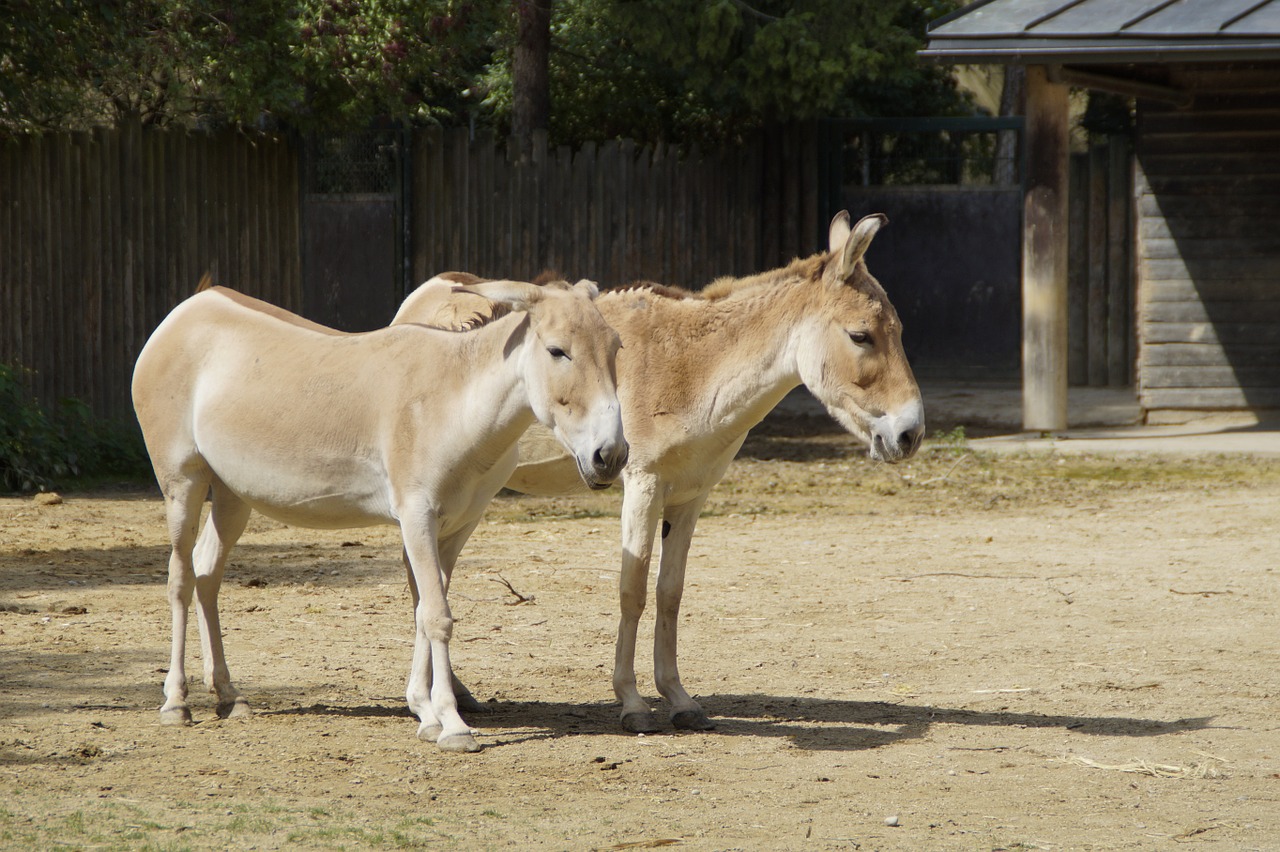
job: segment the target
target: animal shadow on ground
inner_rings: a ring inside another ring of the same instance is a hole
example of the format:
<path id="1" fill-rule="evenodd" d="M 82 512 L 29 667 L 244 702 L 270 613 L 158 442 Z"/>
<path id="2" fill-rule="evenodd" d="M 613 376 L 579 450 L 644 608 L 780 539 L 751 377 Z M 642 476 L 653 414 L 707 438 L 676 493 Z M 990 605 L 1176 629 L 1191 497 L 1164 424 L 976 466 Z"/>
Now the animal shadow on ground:
<path id="1" fill-rule="evenodd" d="M 1023 728 L 1056 728 L 1088 735 L 1150 737 L 1211 728 L 1214 717 L 1185 718 L 1170 721 L 1125 717 L 1047 715 L 1030 712 L 983 711 L 873 702 L 802 698 L 754 694 L 750 695 L 718 695 L 698 698 L 718 726 L 710 736 L 785 737 L 799 748 L 818 751 L 861 751 L 921 738 L 935 725 Z M 491 747 L 572 736 L 622 735 L 614 702 L 569 703 L 534 701 L 492 701 L 482 705 L 482 712 L 465 714 L 469 723 L 479 728 L 484 744 Z M 388 705 L 349 706 L 321 704 L 268 711 L 263 715 L 318 715 L 358 717 L 412 716 L 407 709 L 388 699 Z"/>

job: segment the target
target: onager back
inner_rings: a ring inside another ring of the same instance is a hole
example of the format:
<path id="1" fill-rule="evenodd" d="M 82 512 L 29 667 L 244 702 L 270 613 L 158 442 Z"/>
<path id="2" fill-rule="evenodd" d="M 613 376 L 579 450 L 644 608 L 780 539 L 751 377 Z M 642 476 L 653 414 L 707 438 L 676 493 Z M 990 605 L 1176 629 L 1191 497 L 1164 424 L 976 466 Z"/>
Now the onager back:
<path id="1" fill-rule="evenodd" d="M 516 440 L 535 419 L 553 431 L 587 487 L 605 488 L 618 476 L 627 456 L 616 392 L 615 360 L 619 342 L 594 305 L 594 286 L 558 290 L 517 282 L 491 282 L 474 288 L 514 312 L 472 332 L 452 333 L 411 324 L 362 334 L 342 334 L 221 287 L 198 293 L 175 308 L 152 335 L 138 358 L 133 379 L 134 405 L 163 495 L 172 545 L 168 589 L 174 633 L 161 722 L 190 722 L 184 661 L 187 610 L 197 597 L 206 683 L 217 696 L 219 717 L 246 715 L 249 707 L 231 683 L 222 646 L 217 597 L 228 553 L 245 528 L 251 509 L 292 525 L 327 529 L 392 523 L 401 527 L 405 556 L 421 598 L 416 601 L 413 661 L 406 693 L 409 706 L 421 720 L 418 735 L 446 750 L 473 751 L 480 748 L 456 708 L 448 651 L 453 622 L 446 598 L 447 582 L 460 548 L 516 465 Z M 211 515 L 197 541 L 201 505 L 212 491 Z"/>
<path id="2" fill-rule="evenodd" d="M 655 680 L 676 728 L 707 729 L 714 725 L 681 684 L 676 661 L 677 626 L 688 552 L 699 513 L 711 488 L 721 479 L 749 432 L 788 392 L 803 382 L 843 426 L 868 445 L 871 458 L 893 463 L 915 454 L 924 432 L 923 402 L 901 344 L 901 323 L 883 288 L 869 272 L 862 258 L 886 217 L 869 215 L 853 226 L 844 211 L 830 223 L 830 250 L 759 275 L 717 281 L 698 294 L 647 284 L 604 293 L 596 304 L 624 342 L 617 362 L 624 426 L 632 452 L 623 474 L 621 612 L 613 678 L 625 729 L 647 733 L 660 729 L 635 683 L 635 644 L 658 522 L 663 523 L 654 648 Z M 520 440 L 520 462 L 507 487 L 531 494 L 563 494 L 579 487 L 564 453 L 536 426 Z M 410 295 L 397 315 L 396 322 L 440 320 L 440 300 L 449 296 L 438 280 Z"/>

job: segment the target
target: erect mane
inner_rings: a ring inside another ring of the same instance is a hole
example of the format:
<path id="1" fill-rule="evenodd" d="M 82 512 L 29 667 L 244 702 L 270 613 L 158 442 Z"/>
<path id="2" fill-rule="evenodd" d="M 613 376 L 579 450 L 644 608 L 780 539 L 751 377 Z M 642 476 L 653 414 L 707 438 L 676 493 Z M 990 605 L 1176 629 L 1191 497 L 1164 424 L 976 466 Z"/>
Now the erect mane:
<path id="1" fill-rule="evenodd" d="M 638 281 L 610 288 L 607 293 L 622 294 L 632 292 L 646 292 L 661 297 L 677 300 L 702 298 L 703 294 L 673 285 L 665 285 L 648 281 Z"/>
<path id="2" fill-rule="evenodd" d="M 494 280 L 468 273 L 457 271 L 441 273 L 435 278 L 459 286 L 452 296 L 444 299 L 436 306 L 433 315 L 415 323 L 440 330 L 455 332 L 470 332 L 484 327 L 510 314 L 512 310 L 505 305 L 486 299 L 478 293 L 470 293 L 465 289 L 470 286 Z M 544 269 L 531 283 L 537 286 L 568 290 L 574 287 L 559 272 Z M 468 294 L 475 298 L 463 298 Z"/>
<path id="3" fill-rule="evenodd" d="M 816 278 L 821 276 L 822 268 L 828 257 L 826 254 L 818 254 L 805 258 L 796 258 L 787 266 L 740 278 L 725 276 L 716 279 L 700 291 L 700 296 L 710 301 L 726 298 L 734 294 L 755 288 L 772 286 L 783 280 L 799 277 L 806 278 Z"/>

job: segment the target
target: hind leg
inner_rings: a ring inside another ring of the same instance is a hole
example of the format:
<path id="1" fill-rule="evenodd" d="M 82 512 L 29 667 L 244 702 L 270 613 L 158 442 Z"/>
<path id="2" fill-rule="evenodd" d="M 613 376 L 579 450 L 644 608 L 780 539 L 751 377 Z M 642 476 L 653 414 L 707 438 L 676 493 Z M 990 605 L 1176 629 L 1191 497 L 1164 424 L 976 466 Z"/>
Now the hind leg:
<path id="1" fill-rule="evenodd" d="M 169 669 L 164 682 L 165 701 L 160 710 L 161 724 L 190 724 L 192 717 L 188 706 L 184 656 L 188 613 L 196 585 L 192 557 L 203 501 L 209 486 L 207 470 L 192 475 L 175 477 L 163 486 L 167 521 L 172 548 L 168 571 L 167 595 L 171 613 L 171 653 Z"/>
<path id="2" fill-rule="evenodd" d="M 205 685 L 218 696 L 217 711 L 218 718 L 233 718 L 250 715 L 249 705 L 232 684 L 225 658 L 218 605 L 218 596 L 228 556 L 232 548 L 244 530 L 250 514 L 249 506 L 219 481 L 214 480 L 211 514 L 195 546 L 194 563 L 197 609 L 201 640 Z"/>

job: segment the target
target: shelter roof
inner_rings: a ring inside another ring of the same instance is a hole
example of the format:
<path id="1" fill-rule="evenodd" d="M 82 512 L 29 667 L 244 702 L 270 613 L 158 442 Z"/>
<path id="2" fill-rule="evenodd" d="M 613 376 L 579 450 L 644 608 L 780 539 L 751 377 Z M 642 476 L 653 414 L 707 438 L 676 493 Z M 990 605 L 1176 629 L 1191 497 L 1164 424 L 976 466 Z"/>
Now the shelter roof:
<path id="1" fill-rule="evenodd" d="M 922 57 L 957 63 L 985 63 L 1086 64 L 1280 60 L 1280 0 L 979 0 L 929 25 L 927 48 L 919 52 Z"/>

